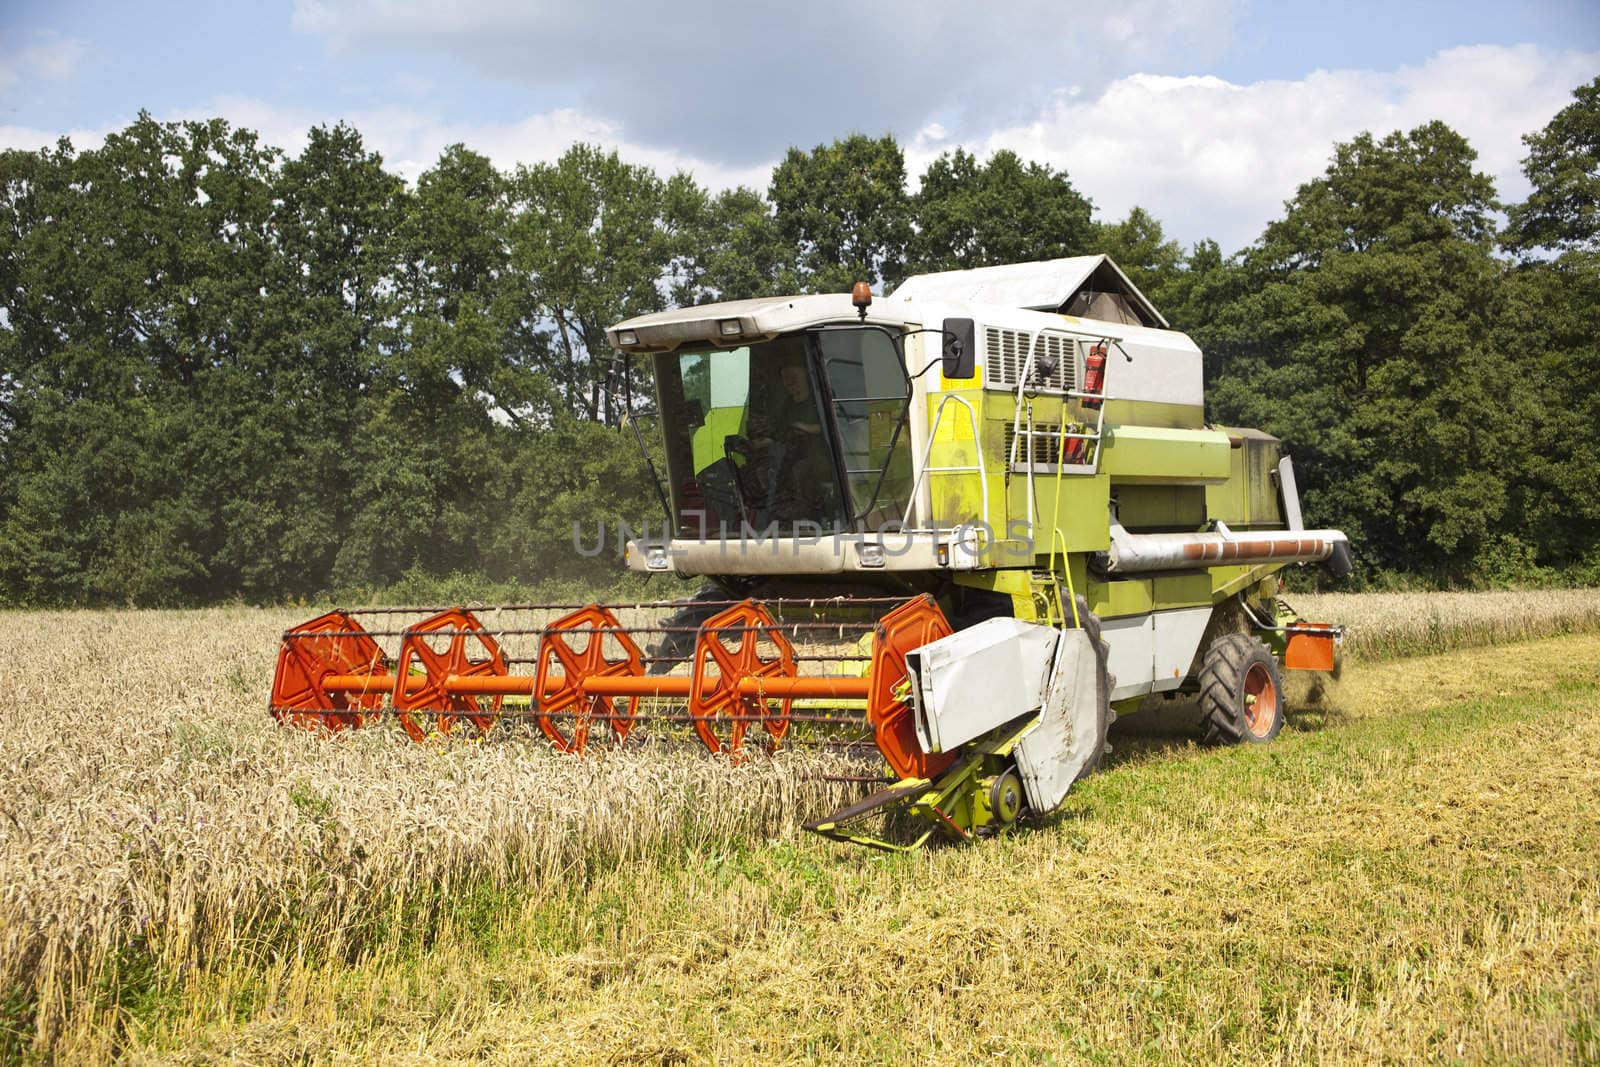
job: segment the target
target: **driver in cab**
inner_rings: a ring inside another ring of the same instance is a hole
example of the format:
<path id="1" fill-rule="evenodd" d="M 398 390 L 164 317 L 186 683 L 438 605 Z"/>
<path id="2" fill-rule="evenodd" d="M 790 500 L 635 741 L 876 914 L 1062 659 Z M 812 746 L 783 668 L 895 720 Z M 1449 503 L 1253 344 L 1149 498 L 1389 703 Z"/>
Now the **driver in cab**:
<path id="1" fill-rule="evenodd" d="M 795 351 L 778 357 L 776 401 L 766 415 L 751 414 L 749 439 L 757 454 L 753 466 L 764 472 L 764 481 L 773 516 L 780 519 L 825 518 L 824 506 L 835 497 L 834 477 L 826 447 L 818 402 L 804 355 Z"/>

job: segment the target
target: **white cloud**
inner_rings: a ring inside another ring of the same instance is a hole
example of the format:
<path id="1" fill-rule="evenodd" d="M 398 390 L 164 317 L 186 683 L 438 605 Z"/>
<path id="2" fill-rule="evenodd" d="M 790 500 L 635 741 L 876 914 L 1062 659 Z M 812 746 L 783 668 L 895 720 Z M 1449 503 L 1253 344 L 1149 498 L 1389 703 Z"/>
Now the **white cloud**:
<path id="1" fill-rule="evenodd" d="M 397 106 L 339 114 L 281 107 L 253 97 L 217 97 L 207 105 L 154 116 L 158 121 L 184 121 L 223 117 L 235 126 L 257 131 L 262 141 L 293 155 L 304 149 L 311 126 L 345 121 L 360 132 L 368 148 L 382 154 L 387 169 L 412 181 L 436 162 L 444 148 L 458 142 L 487 156 L 502 170 L 555 160 L 577 141 L 614 149 L 627 162 L 648 166 L 664 176 L 687 169 L 701 183 L 716 191 L 744 183 L 765 191 L 773 161 L 739 167 L 673 150 L 633 144 L 621 136 L 616 124 L 569 109 L 560 109 L 510 123 L 471 123 L 448 120 L 436 114 Z M 63 133 L 23 126 L 0 126 L 0 148 L 35 149 L 53 144 Z M 122 128 L 136 117 L 130 113 L 123 121 L 67 132 L 75 148 L 85 150 L 100 147 L 108 133 Z"/>
<path id="2" fill-rule="evenodd" d="M 36 33 L 27 44 L 19 44 L 0 38 L 0 91 L 10 90 L 26 79 L 64 81 L 76 75 L 88 49 L 82 40 L 49 33 Z"/>
<path id="3" fill-rule="evenodd" d="M 1076 187 L 1095 202 L 1100 219 L 1120 219 L 1134 204 L 1147 208 L 1184 244 L 1213 236 L 1230 252 L 1254 239 L 1302 183 L 1323 173 L 1335 143 L 1368 129 L 1379 135 L 1440 118 L 1467 137 L 1479 154 L 1479 168 L 1495 176 L 1502 200 L 1520 200 L 1528 191 L 1519 170 L 1522 135 L 1540 129 L 1600 67 L 1600 53 L 1555 53 L 1528 46 L 1449 49 L 1421 64 L 1392 71 L 1316 71 L 1299 80 L 1236 84 L 1214 77 L 1174 77 L 1139 73 L 1111 81 L 1098 95 L 1059 89 L 1027 118 L 966 135 L 931 110 L 904 127 L 908 172 L 915 178 L 936 155 L 961 145 L 983 158 L 1001 147 L 1066 170 Z M 460 142 L 489 156 L 501 169 L 555 159 L 575 141 L 595 143 L 666 175 L 683 168 L 714 190 L 742 183 L 765 190 L 776 154 L 746 162 L 712 150 L 640 142 L 621 121 L 579 108 L 556 108 L 512 122 L 472 122 L 405 105 L 342 114 L 287 108 L 257 98 L 226 97 L 158 119 L 224 117 L 293 154 L 303 147 L 309 126 L 343 120 L 352 124 L 392 170 L 413 181 L 450 144 Z M 53 143 L 59 131 L 0 125 L 0 147 L 32 148 Z M 134 115 L 117 122 L 69 134 L 78 148 L 92 147 Z M 849 132 L 843 124 L 821 139 Z"/>
<path id="4" fill-rule="evenodd" d="M 613 0 L 599 5 L 557 0 L 297 0 L 292 23 L 338 50 L 449 57 L 487 76 L 560 96 L 559 104 L 613 120 L 631 143 L 664 146 L 744 164 L 775 157 L 791 144 L 809 146 L 857 129 L 870 133 L 915 128 L 935 113 L 947 111 L 967 129 L 1013 121 L 1044 104 L 1065 73 L 1093 85 L 1135 70 L 1179 70 L 1222 53 L 1243 0 L 1122 0 L 1116 5 L 1063 5 L 1057 0 L 1013 0 L 1000 6 L 961 0 L 826 0 L 784 5 L 730 4 L 723 0 Z"/>
<path id="5" fill-rule="evenodd" d="M 48 130 L 22 125 L 0 125 L 0 150 L 15 149 L 29 151 L 54 146 L 60 137 L 68 138 L 75 149 L 95 148 L 102 144 L 107 134 L 122 127 L 123 123 L 111 123 L 96 127 L 75 128 L 70 130 Z"/>
<path id="6" fill-rule="evenodd" d="M 585 142 L 616 150 L 625 161 L 649 166 L 665 176 L 681 169 L 691 171 L 700 182 L 716 190 L 743 183 L 765 189 L 772 163 L 742 168 L 672 150 L 638 145 L 624 138 L 616 124 L 570 109 L 559 109 L 507 123 L 475 123 L 450 120 L 433 113 L 396 106 L 337 115 L 279 108 L 261 100 L 227 97 L 173 118 L 200 118 L 221 115 L 234 124 L 259 131 L 264 141 L 293 154 L 303 148 L 309 127 L 343 120 L 361 132 L 368 147 L 382 153 L 387 168 L 411 181 L 435 163 L 444 148 L 458 142 L 490 158 L 501 170 L 555 160 L 576 142 Z"/>
<path id="7" fill-rule="evenodd" d="M 1390 72 L 1316 71 L 1299 80 L 1236 85 L 1215 77 L 1172 77 L 1138 74 L 1115 81 L 1095 98 L 1059 97 L 1033 118 L 962 142 L 981 157 L 1001 148 L 1065 169 L 1078 189 L 1094 201 L 1102 219 L 1120 218 L 1135 204 L 1148 209 L 1185 244 L 1209 235 L 1230 251 L 1252 241 L 1302 183 L 1324 172 L 1334 144 L 1368 129 L 1378 136 L 1440 118 L 1467 138 L 1479 154 L 1479 168 L 1495 177 L 1502 200 L 1521 199 L 1528 189 L 1518 167 L 1525 150 L 1519 137 L 1541 128 L 1600 67 L 1600 53 L 1552 53 L 1530 46 L 1481 46 L 1445 50 L 1424 63 Z M 908 146 L 908 169 L 919 174 L 929 159 L 953 145 L 916 138 Z"/>
<path id="8" fill-rule="evenodd" d="M 87 49 L 83 42 L 73 38 L 47 38 L 39 41 L 23 49 L 21 55 L 23 67 L 37 76 L 57 81 L 65 80 L 76 74 Z"/>

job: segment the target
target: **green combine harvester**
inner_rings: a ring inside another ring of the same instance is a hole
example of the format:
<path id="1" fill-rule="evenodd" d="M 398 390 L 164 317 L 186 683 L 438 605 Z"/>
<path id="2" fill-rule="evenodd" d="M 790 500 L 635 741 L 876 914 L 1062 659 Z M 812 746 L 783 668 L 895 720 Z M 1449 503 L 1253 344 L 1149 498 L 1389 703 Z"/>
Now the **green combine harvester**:
<path id="1" fill-rule="evenodd" d="M 808 827 L 827 836 L 887 848 L 913 848 L 935 834 L 968 839 L 1057 808 L 1073 783 L 1100 765 L 1110 723 L 1154 694 L 1196 694 L 1208 742 L 1269 742 L 1284 724 L 1283 669 L 1333 671 L 1341 629 L 1299 619 L 1276 597 L 1283 566 L 1316 563 L 1347 574 L 1351 552 L 1342 532 L 1303 529 L 1292 463 L 1272 436 L 1205 423 L 1201 355 L 1104 255 L 915 276 L 883 299 L 859 283 L 852 294 L 775 297 L 683 308 L 622 321 L 608 332 L 617 351 L 652 361 L 665 451 L 664 530 L 634 535 L 625 548 L 629 568 L 701 581 L 695 598 L 645 605 L 516 606 L 536 621 L 519 628 L 499 609 L 451 609 L 411 626 L 368 632 L 347 612 L 332 613 L 286 634 L 272 706 L 282 720 L 334 729 L 392 713 L 416 735 L 491 727 L 508 714 L 532 719 L 560 749 L 689 727 L 708 748 L 737 758 L 754 736 L 767 747 L 840 735 L 872 740 L 891 772 L 868 797 Z"/>

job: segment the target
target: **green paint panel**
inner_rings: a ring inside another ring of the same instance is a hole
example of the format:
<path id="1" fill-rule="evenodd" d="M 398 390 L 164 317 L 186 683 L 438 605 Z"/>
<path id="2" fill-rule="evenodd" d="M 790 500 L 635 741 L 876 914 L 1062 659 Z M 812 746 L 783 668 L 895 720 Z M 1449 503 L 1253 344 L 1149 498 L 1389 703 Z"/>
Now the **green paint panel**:
<path id="1" fill-rule="evenodd" d="M 1199 573 L 1157 577 L 1152 579 L 1154 605 L 1157 610 L 1184 607 L 1204 606 L 1212 604 L 1213 582 L 1210 573 Z"/>
<path id="2" fill-rule="evenodd" d="M 1038 515 L 1035 551 L 1043 558 L 1055 551 L 1081 552 L 1104 551 L 1109 547 L 1109 511 L 1110 481 L 1104 476 L 1062 474 L 1059 479 L 1054 473 L 1034 474 L 1034 491 Z M 1025 525 L 1027 513 L 1028 475 L 1014 472 L 1007 498 L 1008 513 Z M 1058 544 L 1054 536 L 1058 527 L 1063 540 Z M 1056 506 L 1058 487 L 1061 497 L 1059 511 Z"/>
<path id="3" fill-rule="evenodd" d="M 1277 479 L 1277 467 L 1281 454 L 1281 448 L 1277 440 L 1262 434 L 1251 433 L 1245 440 L 1246 499 L 1249 512 L 1248 518 L 1252 526 L 1281 526 L 1283 522 L 1280 506 Z"/>
<path id="4" fill-rule="evenodd" d="M 1091 610 L 1102 618 L 1147 614 L 1154 609 L 1153 581 L 1149 579 L 1129 579 L 1107 582 L 1090 582 L 1088 596 Z"/>
<path id="5" fill-rule="evenodd" d="M 1241 447 L 1229 450 L 1229 479 L 1226 484 L 1206 486 L 1206 505 L 1209 518 L 1240 528 L 1270 528 L 1283 526 L 1276 472 L 1282 449 L 1277 439 L 1255 430 L 1218 427 L 1241 443 Z"/>
<path id="6" fill-rule="evenodd" d="M 1106 425 L 1127 425 L 1187 429 L 1204 429 L 1204 408 L 1197 405 L 1186 405 L 1130 400 L 1108 400 L 1105 404 Z"/>
<path id="7" fill-rule="evenodd" d="M 1029 573 L 1023 569 L 1008 569 L 972 572 L 957 572 L 954 577 L 954 584 L 1008 594 L 1014 596 L 1031 595 L 1031 585 Z"/>
<path id="8" fill-rule="evenodd" d="M 985 484 L 975 471 L 941 471 L 937 468 L 978 467 L 982 458 L 986 462 L 994 446 L 976 437 L 980 433 L 984 396 L 982 389 L 964 389 L 946 394 L 933 394 L 928 399 L 928 419 L 932 438 L 929 460 L 930 471 L 926 478 L 931 504 L 931 519 L 947 527 L 980 520 L 984 514 Z M 990 522 L 1003 525 L 1001 496 L 995 491 L 997 479 L 989 478 Z M 944 401 L 947 394 L 971 405 L 972 413 L 957 400 Z"/>
<path id="9" fill-rule="evenodd" d="M 1034 590 L 1029 569 L 999 569 L 971 572 L 957 572 L 953 578 L 955 584 L 1009 595 L 1012 599 L 1013 617 L 1033 622 L 1038 616 L 1033 596 Z"/>
<path id="10" fill-rule="evenodd" d="M 1091 609 L 1103 618 L 1141 615 L 1153 611 L 1187 607 L 1208 606 L 1213 603 L 1213 576 L 1206 571 L 1189 574 L 1091 583 L 1089 597 Z"/>
<path id="11" fill-rule="evenodd" d="M 1243 471 L 1243 450 L 1234 453 L 1233 474 L 1226 483 L 1206 486 L 1205 491 L 1207 515 L 1209 519 L 1222 521 L 1231 526 L 1245 527 L 1248 512 L 1245 482 Z"/>
<path id="12" fill-rule="evenodd" d="M 1117 426 L 1106 431 L 1101 468 L 1114 482 L 1200 484 L 1225 481 L 1230 473 L 1230 447 L 1227 435 L 1213 431 L 1136 426 Z"/>
<path id="13" fill-rule="evenodd" d="M 1169 486 L 1119 485 L 1115 493 L 1119 521 L 1128 530 L 1197 530 L 1206 523 L 1209 487 L 1195 486 Z"/>
<path id="14" fill-rule="evenodd" d="M 1253 584 L 1267 581 L 1286 565 L 1274 563 L 1266 564 L 1231 566 L 1212 568 L 1209 572 L 1213 587 L 1212 602 L 1218 602 L 1243 591 Z"/>

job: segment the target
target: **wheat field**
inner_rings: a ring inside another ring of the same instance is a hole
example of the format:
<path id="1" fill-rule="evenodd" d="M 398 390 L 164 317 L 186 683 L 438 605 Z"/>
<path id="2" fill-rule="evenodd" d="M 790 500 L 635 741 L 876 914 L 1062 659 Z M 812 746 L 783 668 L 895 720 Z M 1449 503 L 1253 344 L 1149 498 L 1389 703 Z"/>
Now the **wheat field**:
<path id="1" fill-rule="evenodd" d="M 1344 593 L 1287 596 L 1293 607 L 1307 619 L 1344 623 L 1348 628 L 1344 654 L 1352 658 L 1366 660 L 1444 652 L 1454 649 L 1506 643 L 1554 635 L 1600 631 L 1600 589 L 1547 589 L 1473 592 Z"/>
<path id="2" fill-rule="evenodd" d="M 0 767 L 0 982 L 8 993 L 10 1047 L 53 1048 L 70 1033 L 113 1033 L 127 1003 L 158 976 L 242 959 L 341 958 L 376 951 L 436 922 L 459 893 L 509 885 L 532 894 L 594 866 L 775 833 L 845 797 L 844 787 L 819 780 L 847 758 L 803 749 L 741 767 L 686 749 L 631 748 L 571 759 L 528 736 L 418 746 L 397 729 L 373 728 L 327 737 L 276 726 L 264 710 L 277 636 L 300 612 L 220 609 L 189 612 L 28 613 L 4 615 L 8 655 L 0 671 Z"/>
<path id="3" fill-rule="evenodd" d="M 95 1061 L 126 1055 L 184 1058 L 184 1048 L 251 1063 L 397 1056 L 412 1040 L 374 1022 L 394 1013 L 395 976 L 442 966 L 428 981 L 485 985 L 475 952 L 544 931 L 521 982 L 548 970 L 568 983 L 575 958 L 637 959 L 657 953 L 674 919 L 722 910 L 741 932 L 717 960 L 728 967 L 774 919 L 774 893 L 810 924 L 834 922 L 812 904 L 819 893 L 879 912 L 869 895 L 886 891 L 910 907 L 924 880 L 951 885 L 951 907 L 979 906 L 978 896 L 952 885 L 1023 847 L 1027 883 L 1078 859 L 1071 817 L 1020 845 L 1007 842 L 904 861 L 857 855 L 797 836 L 797 823 L 857 795 L 822 774 L 862 769 L 858 757 L 801 750 L 737 767 L 689 749 L 641 747 L 571 759 L 523 735 L 416 746 L 395 729 L 373 728 L 326 738 L 277 727 L 263 711 L 277 634 L 308 611 L 233 608 L 183 612 L 36 612 L 0 614 L 7 648 L 0 675 L 0 1059 Z M 1475 644 L 1600 629 L 1600 593 L 1293 598 L 1303 615 L 1351 624 L 1347 650 L 1355 662 L 1430 650 L 1433 642 Z M 829 1048 L 727 1045 L 691 1032 L 678 1034 L 690 1058 L 808 1058 Z M 1096 789 L 1140 788 L 1139 775 L 1168 776 L 1174 753 L 1135 750 L 1098 784 L 1079 791 L 1092 807 Z M 1321 717 L 1360 725 L 1384 692 L 1347 675 Z M 1461 670 L 1419 662 L 1384 666 L 1460 688 Z M 1592 895 L 1574 949 L 1579 966 L 1595 967 Z M 331 1006 L 368 1017 L 363 1047 L 326 1015 Z M 278 1039 L 263 1039 L 261 1005 L 293 1023 Z M 1473 670 L 1516 666 L 1497 686 L 1515 691 L 1522 668 L 1488 655 Z M 1148 861 L 1186 864 L 1178 834 Z M 834 1051 L 902 1058 L 894 1046 L 845 1045 Z M 595 985 L 597 998 L 627 998 L 628 981 Z M 476 1058 L 455 1030 L 443 1058 Z M 544 1058 L 560 1048 L 527 1040 L 511 1047 Z M 603 1042 L 575 1045 L 574 1059 L 602 1058 Z M 652 985 L 655 1026 L 672 997 Z M 485 1041 L 493 1010 L 466 1028 Z M 307 1033 L 325 1044 L 305 1056 L 296 1041 Z M 763 964 L 753 974 L 782 986 L 782 974 Z M 998 895 L 1013 916 L 1023 903 L 1002 887 Z M 1115 865 L 1092 864 L 1097 879 L 1117 878 Z M 330 990 L 361 989 L 354 1008 Z M 1171 1046 L 1178 1055 L 1203 1055 L 1209 1046 Z M 981 967 L 972 980 L 981 986 L 997 978 Z"/>

